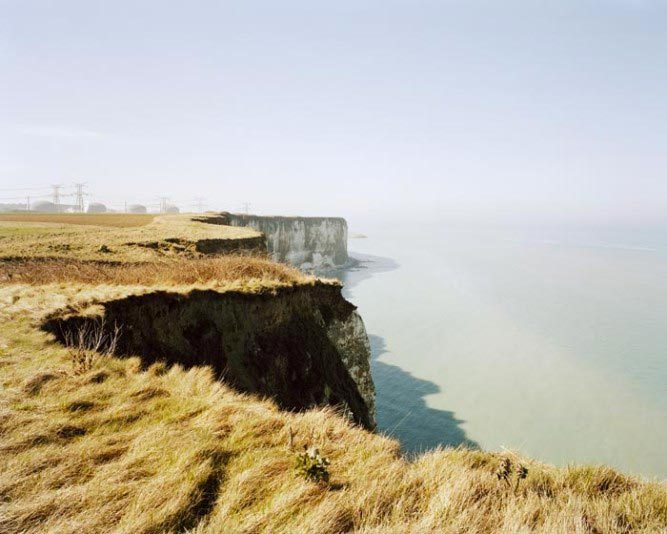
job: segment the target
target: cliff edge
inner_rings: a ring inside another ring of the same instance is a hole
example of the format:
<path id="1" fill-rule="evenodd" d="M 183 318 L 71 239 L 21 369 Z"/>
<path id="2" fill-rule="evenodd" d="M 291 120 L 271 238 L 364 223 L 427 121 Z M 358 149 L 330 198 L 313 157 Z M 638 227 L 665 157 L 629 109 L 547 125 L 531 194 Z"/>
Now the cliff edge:
<path id="1" fill-rule="evenodd" d="M 337 407 L 357 423 L 368 429 L 375 428 L 375 392 L 370 370 L 370 347 L 363 323 L 354 306 L 342 297 L 340 284 L 314 281 L 310 283 L 277 286 L 270 290 L 250 291 L 197 288 L 182 290 L 173 288 L 106 297 L 102 293 L 95 298 L 95 311 L 90 313 L 86 302 L 52 314 L 44 324 L 44 329 L 52 333 L 65 346 L 79 340 L 79 332 L 96 332 L 107 339 L 118 331 L 113 353 L 117 355 L 140 356 L 144 367 L 159 362 L 186 367 L 209 366 L 217 376 L 238 390 L 272 398 L 282 409 L 301 410 L 328 405 Z"/>
<path id="2" fill-rule="evenodd" d="M 372 432 L 374 408 L 365 330 L 353 306 L 342 298 L 339 284 L 310 277 L 287 265 L 272 262 L 233 244 L 234 232 L 252 250 L 265 238 L 249 229 L 224 227 L 190 228 L 190 220 L 169 219 L 128 230 L 98 227 L 129 223 L 124 216 L 113 214 L 102 218 L 76 217 L 94 227 L 40 226 L 39 220 L 16 226 L 12 220 L 0 224 L 0 532 L 109 532 L 150 534 L 160 532 L 269 532 L 335 534 L 343 532 L 559 532 L 664 532 L 667 527 L 667 486 L 626 476 L 605 467 L 573 466 L 555 469 L 507 451 L 496 453 L 462 448 L 431 451 L 415 458 L 402 456 L 398 441 Z M 301 451 L 317 447 L 327 461 L 328 481 L 314 482 L 294 467 Z M 242 249 L 241 255 L 222 255 L 228 249 Z"/>
<path id="3" fill-rule="evenodd" d="M 268 216 L 223 213 L 213 217 L 204 217 L 198 220 L 236 227 L 247 227 L 262 233 L 265 237 L 268 251 L 275 261 L 286 262 L 304 270 L 323 270 L 344 266 L 349 260 L 347 249 L 348 229 L 345 219 L 337 217 L 296 217 Z"/>

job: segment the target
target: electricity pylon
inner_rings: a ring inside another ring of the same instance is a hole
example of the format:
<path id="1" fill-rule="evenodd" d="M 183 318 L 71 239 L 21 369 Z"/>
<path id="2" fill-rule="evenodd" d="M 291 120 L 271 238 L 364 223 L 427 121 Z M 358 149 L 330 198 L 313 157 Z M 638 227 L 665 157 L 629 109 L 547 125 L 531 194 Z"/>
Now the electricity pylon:
<path id="1" fill-rule="evenodd" d="M 75 194 L 76 200 L 75 202 L 76 206 L 76 210 L 81 213 L 85 212 L 84 211 L 84 198 L 85 194 L 83 190 L 86 184 L 87 183 L 75 183 Z"/>

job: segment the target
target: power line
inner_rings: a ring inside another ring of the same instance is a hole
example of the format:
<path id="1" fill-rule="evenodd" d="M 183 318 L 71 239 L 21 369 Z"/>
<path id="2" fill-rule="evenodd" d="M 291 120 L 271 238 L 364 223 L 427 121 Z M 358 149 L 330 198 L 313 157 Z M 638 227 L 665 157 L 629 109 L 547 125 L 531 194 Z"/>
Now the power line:
<path id="1" fill-rule="evenodd" d="M 1 197 L 0 200 L 6 201 L 11 200 L 22 200 L 26 198 L 23 196 L 19 196 L 17 197 Z"/>
<path id="2" fill-rule="evenodd" d="M 44 191 L 48 190 L 50 188 L 47 186 L 44 186 L 40 187 L 31 187 L 9 188 L 0 188 L 0 191 L 5 192 L 16 192 L 29 191 L 33 191 L 37 190 Z"/>
<path id="3" fill-rule="evenodd" d="M 205 199 L 201 197 L 196 197 L 194 200 L 194 204 L 196 205 L 199 212 L 199 213 L 203 213 L 204 211 L 204 205 L 205 207 L 204 201 Z"/>
<path id="4" fill-rule="evenodd" d="M 52 189 L 51 193 L 45 194 L 33 194 L 29 193 L 25 195 L 20 196 L 4 197 L 0 197 L 0 201 L 20 200 L 24 200 L 28 196 L 32 199 L 50 199 L 56 205 L 55 191 Z M 60 193 L 60 189 L 62 189 L 62 186 L 58 185 L 58 193 L 57 197 L 58 204 L 63 197 L 72 196 L 77 196 L 74 194 L 71 195 Z M 84 197 L 88 195 L 87 193 L 84 193 Z"/>

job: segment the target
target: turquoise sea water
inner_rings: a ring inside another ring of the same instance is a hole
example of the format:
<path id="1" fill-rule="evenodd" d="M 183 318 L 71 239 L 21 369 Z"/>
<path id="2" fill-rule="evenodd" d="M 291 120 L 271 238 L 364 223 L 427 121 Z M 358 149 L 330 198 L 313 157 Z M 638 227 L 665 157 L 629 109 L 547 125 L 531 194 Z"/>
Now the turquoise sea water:
<path id="1" fill-rule="evenodd" d="M 396 436 L 408 451 L 420 451 L 442 445 L 468 444 L 490 450 L 513 449 L 553 464 L 583 463 L 606 464 L 651 478 L 667 479 L 667 228 L 559 228 L 487 230 L 434 225 L 411 229 L 359 228 L 370 237 L 350 240 L 350 251 L 362 264 L 340 275 L 346 284 L 345 296 L 358 306 L 371 339 L 380 431 Z"/>

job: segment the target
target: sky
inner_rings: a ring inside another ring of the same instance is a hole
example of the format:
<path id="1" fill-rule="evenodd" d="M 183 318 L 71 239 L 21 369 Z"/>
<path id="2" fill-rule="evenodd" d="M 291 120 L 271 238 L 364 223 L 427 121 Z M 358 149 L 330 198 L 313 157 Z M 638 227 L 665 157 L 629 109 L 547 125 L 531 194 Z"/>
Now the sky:
<path id="1" fill-rule="evenodd" d="M 484 1 L 471 0 L 211 1 L 0 0 L 0 203 L 28 192 L 48 195 L 48 184 L 61 183 L 68 194 L 74 182 L 87 182 L 88 199 L 119 207 L 124 202 L 154 204 L 164 195 L 184 209 L 194 209 L 194 198 L 203 197 L 207 208 L 237 211 L 248 201 L 251 211 L 267 214 L 338 215 L 361 220 L 395 218 L 398 213 L 429 220 L 517 218 L 571 221 L 667 221 L 667 1 L 636 0 Z"/>

